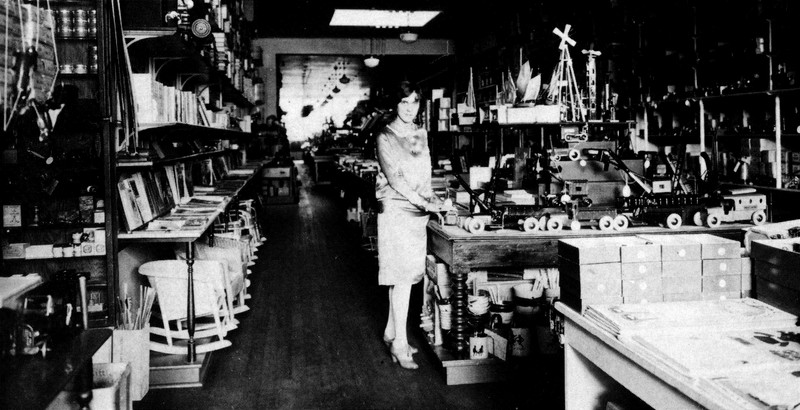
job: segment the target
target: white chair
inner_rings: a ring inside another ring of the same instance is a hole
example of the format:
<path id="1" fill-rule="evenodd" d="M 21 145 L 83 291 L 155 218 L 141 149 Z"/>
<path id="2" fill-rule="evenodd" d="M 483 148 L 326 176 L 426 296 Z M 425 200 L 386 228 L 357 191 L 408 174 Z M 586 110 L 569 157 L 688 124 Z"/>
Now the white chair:
<path id="1" fill-rule="evenodd" d="M 216 261 L 220 263 L 224 266 L 223 281 L 222 281 L 226 296 L 225 300 L 228 308 L 229 318 L 232 322 L 238 324 L 238 320 L 234 319 L 234 314 L 242 313 L 250 309 L 243 303 L 247 298 L 246 290 L 249 284 L 246 278 L 241 255 L 241 251 L 237 248 L 231 248 L 215 240 L 215 247 L 201 242 L 195 242 L 195 260 L 200 261 Z M 178 260 L 186 260 L 186 254 L 183 246 L 176 246 L 175 253 Z"/>
<path id="2" fill-rule="evenodd" d="M 168 354 L 182 354 L 186 352 L 185 344 L 180 346 L 172 339 L 189 339 L 189 334 L 184 325 L 187 319 L 188 291 L 187 287 L 188 267 L 185 261 L 175 260 L 159 260 L 145 263 L 139 267 L 139 273 L 148 277 L 150 284 L 156 291 L 159 312 L 162 320 L 162 327 L 151 325 L 151 333 L 166 338 L 166 344 L 150 341 L 150 350 Z M 237 327 L 228 319 L 230 315 L 225 293 L 224 280 L 225 268 L 220 262 L 196 260 L 193 265 L 195 319 L 213 317 L 213 323 L 196 323 L 194 337 L 197 343 L 196 352 L 201 353 L 220 349 L 230 346 L 231 342 L 225 339 L 227 332 Z M 199 341 L 207 338 L 213 339 L 209 341 Z"/>

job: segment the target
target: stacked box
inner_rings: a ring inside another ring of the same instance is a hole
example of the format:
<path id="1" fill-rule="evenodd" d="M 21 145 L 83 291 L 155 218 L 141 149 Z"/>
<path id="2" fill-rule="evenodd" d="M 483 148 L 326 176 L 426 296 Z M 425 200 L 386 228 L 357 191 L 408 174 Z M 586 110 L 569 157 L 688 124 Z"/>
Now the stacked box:
<path id="1" fill-rule="evenodd" d="M 679 301 L 700 300 L 702 288 L 702 267 L 701 244 L 687 240 L 687 235 L 640 235 L 641 238 L 661 246 L 661 265 L 662 299 L 666 301 Z"/>
<path id="2" fill-rule="evenodd" d="M 800 315 L 800 274 L 797 269 L 800 264 L 800 253 L 794 250 L 800 246 L 800 239 L 796 238 L 789 239 L 757 240 L 752 242 L 751 256 L 756 277 L 755 286 L 755 292 L 758 299 L 791 313 Z"/>
<path id="3" fill-rule="evenodd" d="M 708 234 L 698 234 L 696 235 L 686 235 L 686 240 L 700 244 L 702 264 L 702 298 L 708 300 L 717 299 L 740 298 L 742 289 L 742 274 L 741 247 L 738 241 L 728 239 Z"/>
<path id="4" fill-rule="evenodd" d="M 639 303 L 643 301 L 660 300 L 661 284 L 660 248 L 647 243 L 647 241 L 632 236 L 626 237 L 562 239 L 559 243 L 559 261 L 561 300 L 566 304 L 579 311 L 591 304 Z"/>

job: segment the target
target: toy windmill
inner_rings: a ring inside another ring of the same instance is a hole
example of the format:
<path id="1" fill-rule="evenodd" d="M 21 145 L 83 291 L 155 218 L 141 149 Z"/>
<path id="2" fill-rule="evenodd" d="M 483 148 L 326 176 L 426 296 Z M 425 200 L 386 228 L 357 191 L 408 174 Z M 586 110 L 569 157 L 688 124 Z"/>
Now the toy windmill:
<path id="1" fill-rule="evenodd" d="M 575 46 L 576 42 L 568 36 L 571 26 L 567 24 L 563 32 L 557 28 L 553 29 L 553 33 L 560 37 L 561 41 L 559 47 L 561 51 L 558 65 L 554 71 L 550 82 L 547 99 L 548 103 L 562 106 L 561 115 L 561 121 L 568 121 L 581 122 L 585 121 L 583 110 L 583 106 L 580 95 L 569 50 L 569 46 Z"/>
<path id="2" fill-rule="evenodd" d="M 586 71 L 588 94 L 588 105 L 587 114 L 589 120 L 597 120 L 597 78 L 595 58 L 603 54 L 599 51 L 593 50 L 582 50 L 582 53 L 587 56 Z"/>

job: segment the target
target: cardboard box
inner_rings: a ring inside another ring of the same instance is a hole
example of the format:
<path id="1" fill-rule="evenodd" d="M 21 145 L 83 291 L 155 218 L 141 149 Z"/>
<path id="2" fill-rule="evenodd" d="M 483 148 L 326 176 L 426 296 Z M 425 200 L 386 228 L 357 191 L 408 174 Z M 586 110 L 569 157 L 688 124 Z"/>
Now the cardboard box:
<path id="1" fill-rule="evenodd" d="M 662 262 L 662 276 L 700 277 L 702 274 L 702 261 L 698 259 L 696 260 L 674 261 L 666 261 Z"/>
<path id="2" fill-rule="evenodd" d="M 787 288 L 800 291 L 800 271 L 799 273 L 795 265 L 776 265 L 760 260 L 755 260 L 755 267 L 756 277 L 760 278 Z"/>
<path id="3" fill-rule="evenodd" d="M 509 350 L 512 347 L 509 343 L 508 338 L 501 335 L 490 329 L 485 329 L 484 332 L 493 342 L 488 344 L 489 355 L 490 354 L 499 359 L 505 361 L 510 353 Z"/>
<path id="4" fill-rule="evenodd" d="M 621 276 L 623 280 L 652 277 L 660 277 L 662 274 L 662 266 L 661 262 L 642 262 L 640 263 L 624 263 L 620 264 L 621 268 Z"/>
<path id="5" fill-rule="evenodd" d="M 536 106 L 522 107 L 509 107 L 507 110 L 507 119 L 508 123 L 559 123 L 561 116 L 561 109 L 560 105 L 534 105 Z"/>
<path id="6" fill-rule="evenodd" d="M 699 243 L 689 242 L 685 240 L 684 235 L 637 235 L 641 238 L 661 246 L 661 261 L 676 261 L 697 260 L 701 260 L 701 246 Z"/>
<path id="7" fill-rule="evenodd" d="M 661 248 L 643 239 L 632 236 L 627 237 L 585 238 L 563 239 L 559 241 L 559 256 L 580 265 L 621 262 L 625 263 L 642 262 L 656 262 L 661 260 Z"/>
<path id="8" fill-rule="evenodd" d="M 759 276 L 756 279 L 756 291 L 757 299 L 763 301 L 790 313 L 800 316 L 800 291 L 786 287 L 780 285 L 769 281 Z"/>
<path id="9" fill-rule="evenodd" d="M 662 294 L 674 294 L 701 293 L 702 289 L 702 280 L 700 275 L 695 277 L 681 276 L 662 276 Z"/>
<path id="10" fill-rule="evenodd" d="M 31 245 L 28 243 L 10 243 L 3 246 L 2 251 L 3 259 L 24 259 L 26 255 L 26 249 Z"/>
<path id="11" fill-rule="evenodd" d="M 709 293 L 701 293 L 702 300 L 720 300 L 737 299 L 741 299 L 741 294 L 738 292 L 713 292 Z"/>
<path id="12" fill-rule="evenodd" d="M 730 275 L 741 275 L 741 258 L 737 258 L 733 259 L 708 259 L 702 261 L 702 275 L 705 276 Z"/>
<path id="13" fill-rule="evenodd" d="M 698 292 L 699 293 L 685 293 L 671 294 L 667 293 L 663 294 L 663 301 L 668 302 L 694 301 L 703 300 L 703 294 Z"/>
<path id="14" fill-rule="evenodd" d="M 559 284 L 562 292 L 567 292 L 573 294 L 581 299 L 587 299 L 594 300 L 622 296 L 622 281 L 617 277 L 607 275 L 598 277 L 593 280 L 580 281 L 576 279 L 571 275 L 564 275 L 562 270 Z"/>
<path id="15" fill-rule="evenodd" d="M 621 264 L 617 263 L 603 263 L 597 264 L 579 265 L 563 258 L 559 258 L 559 271 L 560 277 L 569 277 L 580 283 L 602 283 L 610 281 L 614 281 L 618 282 L 622 279 L 621 272 Z"/>
<path id="16" fill-rule="evenodd" d="M 683 235 L 686 240 L 701 244 L 701 259 L 715 259 L 738 258 L 740 257 L 740 243 L 737 241 L 724 238 L 709 234 L 698 234 L 694 235 Z"/>
<path id="17" fill-rule="evenodd" d="M 615 296 L 591 298 L 583 298 L 567 290 L 565 290 L 562 286 L 560 300 L 565 304 L 578 312 L 583 313 L 587 306 L 595 304 L 606 304 L 613 305 L 622 304 L 623 300 L 622 296 Z"/>
<path id="18" fill-rule="evenodd" d="M 635 303 L 644 302 L 653 302 L 662 300 L 662 278 L 658 277 L 650 277 L 648 278 L 628 279 L 622 280 L 622 294 L 624 303 L 628 303 L 630 301 Z"/>
<path id="19" fill-rule="evenodd" d="M 735 293 L 740 295 L 741 291 L 741 277 L 738 275 L 719 275 L 715 276 L 702 276 L 702 293 L 719 292 L 724 292 Z"/>

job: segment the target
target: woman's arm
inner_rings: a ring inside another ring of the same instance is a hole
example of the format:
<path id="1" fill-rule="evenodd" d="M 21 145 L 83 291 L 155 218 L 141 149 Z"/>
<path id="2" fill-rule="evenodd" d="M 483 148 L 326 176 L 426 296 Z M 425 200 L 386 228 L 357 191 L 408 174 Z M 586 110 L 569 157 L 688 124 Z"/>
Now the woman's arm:
<path id="1" fill-rule="evenodd" d="M 391 141 L 385 133 L 380 133 L 377 139 L 377 153 L 378 161 L 382 171 L 391 187 L 411 203 L 421 209 L 425 209 L 428 202 L 419 194 L 410 187 L 404 176 L 401 164 L 399 157 L 403 148 L 398 144 Z"/>

